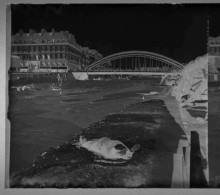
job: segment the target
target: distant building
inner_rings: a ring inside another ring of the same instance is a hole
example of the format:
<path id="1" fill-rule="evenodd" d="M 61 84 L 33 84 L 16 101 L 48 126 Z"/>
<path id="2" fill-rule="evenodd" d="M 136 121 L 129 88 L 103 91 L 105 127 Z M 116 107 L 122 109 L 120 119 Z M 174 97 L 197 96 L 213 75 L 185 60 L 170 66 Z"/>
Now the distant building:
<path id="1" fill-rule="evenodd" d="M 66 31 L 55 32 L 53 28 L 51 32 L 47 32 L 43 29 L 38 34 L 35 30 L 31 30 L 27 33 L 25 33 L 21 30 L 16 34 L 12 36 L 11 43 L 11 54 L 14 56 L 19 56 L 21 61 L 20 71 L 26 72 L 29 71 L 50 71 L 54 72 L 58 71 L 79 70 L 84 68 L 95 61 L 99 60 L 103 57 L 98 51 L 94 50 L 84 47 L 80 46 L 76 41 L 74 35 Z"/>
<path id="2" fill-rule="evenodd" d="M 210 66 L 209 67 L 209 71 L 210 69 L 209 73 L 213 73 L 220 72 L 220 36 L 215 38 L 211 37 L 209 38 L 208 43 L 209 62 Z"/>
<path id="3" fill-rule="evenodd" d="M 220 56 L 220 36 L 219 36 L 215 38 L 213 37 L 209 37 L 208 42 L 208 52 L 210 55 L 219 56 Z"/>
<path id="4" fill-rule="evenodd" d="M 211 81 L 215 81 L 220 80 L 219 74 L 220 72 L 220 36 L 216 37 L 209 37 L 208 44 L 209 63 L 209 67 L 208 65 L 209 71 L 209 80 Z"/>
<path id="5" fill-rule="evenodd" d="M 10 71 L 13 72 L 19 72 L 21 65 L 20 57 L 18 56 L 16 56 L 12 55 L 11 58 L 11 64 Z"/>

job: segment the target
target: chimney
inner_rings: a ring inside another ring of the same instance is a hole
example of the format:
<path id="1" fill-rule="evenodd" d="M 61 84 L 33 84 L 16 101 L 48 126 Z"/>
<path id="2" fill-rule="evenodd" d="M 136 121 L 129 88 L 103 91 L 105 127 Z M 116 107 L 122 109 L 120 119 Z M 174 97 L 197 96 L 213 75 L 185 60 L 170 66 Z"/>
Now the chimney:
<path id="1" fill-rule="evenodd" d="M 73 43 L 77 43 L 76 42 L 75 38 L 73 34 L 69 33 L 69 41 Z"/>
<path id="2" fill-rule="evenodd" d="M 52 36 L 54 36 L 55 32 L 55 31 L 52 27 Z"/>
<path id="3" fill-rule="evenodd" d="M 46 33 L 46 30 L 45 29 L 41 29 L 41 34 L 43 37 L 44 33 Z"/>
<path id="4" fill-rule="evenodd" d="M 29 32 L 30 36 L 34 36 L 32 35 L 36 32 L 32 29 L 29 29 Z"/>
<path id="5" fill-rule="evenodd" d="M 21 29 L 19 29 L 19 36 L 23 36 L 21 35 L 25 32 Z"/>

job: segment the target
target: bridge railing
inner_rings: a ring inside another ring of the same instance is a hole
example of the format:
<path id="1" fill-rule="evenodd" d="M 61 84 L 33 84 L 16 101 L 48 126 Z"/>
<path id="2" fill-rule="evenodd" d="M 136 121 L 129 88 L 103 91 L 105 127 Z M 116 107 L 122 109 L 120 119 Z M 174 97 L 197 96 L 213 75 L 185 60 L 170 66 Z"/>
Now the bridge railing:
<path id="1" fill-rule="evenodd" d="M 157 69 L 153 70 L 154 69 L 150 70 L 128 70 L 130 69 L 124 70 L 120 69 L 112 70 L 104 69 L 102 70 L 99 69 L 95 70 L 74 70 L 71 72 L 158 72 L 173 73 L 171 72 L 175 73 L 179 71 L 173 70 L 167 71 L 159 70 L 155 70 Z"/>

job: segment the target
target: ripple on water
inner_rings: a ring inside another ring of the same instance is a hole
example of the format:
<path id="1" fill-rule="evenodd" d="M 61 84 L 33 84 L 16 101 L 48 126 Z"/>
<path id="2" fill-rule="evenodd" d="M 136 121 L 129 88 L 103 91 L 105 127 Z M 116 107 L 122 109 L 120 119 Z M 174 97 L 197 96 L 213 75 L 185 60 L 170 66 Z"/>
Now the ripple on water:
<path id="1" fill-rule="evenodd" d="M 79 96 L 83 96 L 87 94 L 85 93 L 66 93 L 68 94 L 63 94 L 62 97 L 70 97 Z"/>
<path id="2" fill-rule="evenodd" d="M 133 92 L 129 91 L 129 92 L 116 93 L 103 96 L 99 99 L 93 101 L 94 103 L 99 102 L 101 102 L 115 100 L 127 98 L 140 96 L 139 92 L 140 93 L 147 93 L 151 91 L 147 90 L 149 91 L 139 90 L 141 91 L 131 91 Z"/>
<path id="3" fill-rule="evenodd" d="M 93 93 L 97 93 L 99 91 L 95 90 L 93 91 L 89 91 L 81 92 L 83 91 L 78 92 L 74 92 L 64 93 L 63 96 L 68 96 L 66 97 L 70 96 L 74 96 L 79 95 L 81 96 Z"/>
<path id="4" fill-rule="evenodd" d="M 81 101 L 81 99 L 77 99 L 73 98 L 74 99 L 66 99 L 59 101 L 62 103 L 76 103 Z"/>

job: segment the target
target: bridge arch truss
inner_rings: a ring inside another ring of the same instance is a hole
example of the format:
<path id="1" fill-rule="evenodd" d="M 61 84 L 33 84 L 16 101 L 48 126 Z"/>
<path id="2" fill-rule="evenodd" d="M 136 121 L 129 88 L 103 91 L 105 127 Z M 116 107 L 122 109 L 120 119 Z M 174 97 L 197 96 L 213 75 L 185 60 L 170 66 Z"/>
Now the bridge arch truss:
<path id="1" fill-rule="evenodd" d="M 183 64 L 180 63 L 166 56 L 151 52 L 143 51 L 125 51 L 127 52 L 122 52 L 113 54 L 103 58 L 97 61 L 85 68 L 85 71 L 134 71 L 153 72 L 171 72 L 180 70 L 183 68 Z"/>

